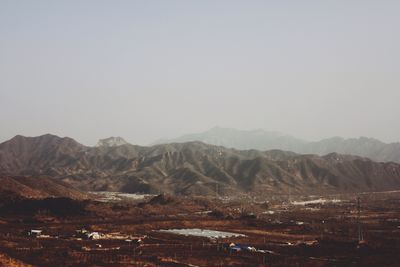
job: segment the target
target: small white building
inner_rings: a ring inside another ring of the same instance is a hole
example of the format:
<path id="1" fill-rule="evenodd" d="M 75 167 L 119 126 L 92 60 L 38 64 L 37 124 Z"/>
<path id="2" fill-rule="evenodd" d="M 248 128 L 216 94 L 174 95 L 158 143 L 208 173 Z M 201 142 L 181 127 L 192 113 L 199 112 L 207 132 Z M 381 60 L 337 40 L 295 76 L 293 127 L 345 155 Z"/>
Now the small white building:
<path id="1" fill-rule="evenodd" d="M 100 233 L 96 232 L 92 232 L 87 234 L 88 239 L 91 239 L 96 240 L 101 238 L 101 237 Z"/>
<path id="2" fill-rule="evenodd" d="M 42 234 L 42 230 L 39 230 L 33 229 L 28 232 L 28 236 L 37 237 L 41 236 Z"/>

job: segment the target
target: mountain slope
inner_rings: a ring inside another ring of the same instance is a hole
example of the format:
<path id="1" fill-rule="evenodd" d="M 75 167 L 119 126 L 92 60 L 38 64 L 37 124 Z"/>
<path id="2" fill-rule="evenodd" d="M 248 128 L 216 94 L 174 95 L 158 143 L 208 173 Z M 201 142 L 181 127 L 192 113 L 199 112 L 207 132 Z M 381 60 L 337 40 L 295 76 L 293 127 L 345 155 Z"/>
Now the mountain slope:
<path id="1" fill-rule="evenodd" d="M 16 176 L 0 176 L 0 195 L 3 197 L 7 196 L 9 197 L 32 198 L 39 199 L 37 198 L 60 197 L 66 197 L 74 199 L 82 199 L 86 198 L 86 194 L 80 191 L 61 181 L 47 177 L 38 177 Z"/>
<path id="2" fill-rule="evenodd" d="M 391 162 L 389 161 L 400 163 L 400 143 L 395 143 L 387 144 L 375 139 L 366 137 L 354 138 L 346 139 L 338 137 L 326 139 L 316 142 L 311 142 L 302 147 L 299 153 L 313 153 L 317 154 L 322 155 L 333 152 L 344 154 L 350 154 L 362 156 L 370 158 L 373 160 L 381 162 Z"/>
<path id="3" fill-rule="evenodd" d="M 26 174 L 33 175 L 48 175 L 85 190 L 100 190 L 134 192 L 209 195 L 221 194 L 225 195 L 250 192 L 255 193 L 285 193 L 289 192 L 308 193 L 329 193 L 386 190 L 400 189 L 400 165 L 393 163 L 378 163 L 364 158 L 333 153 L 325 156 L 303 155 L 277 150 L 272 150 L 264 152 L 255 150 L 237 150 L 198 142 L 178 143 L 145 147 L 126 145 L 110 147 L 86 147 L 70 139 L 47 135 L 34 138 L 15 138 L 0 145 L 0 173 L 16 175 Z"/>
<path id="4" fill-rule="evenodd" d="M 0 160 L 2 173 L 14 173 L 17 169 L 19 174 L 38 174 L 46 173 L 52 175 L 50 169 L 68 168 L 72 164 L 76 156 L 84 152 L 86 148 L 71 138 L 62 138 L 48 134 L 37 137 L 31 137 L 17 136 L 6 142 L 0 144 Z M 35 172 L 31 173 L 33 169 Z"/>
<path id="5" fill-rule="evenodd" d="M 395 162 L 400 163 L 400 143 L 393 143 L 387 144 L 375 139 L 365 137 L 346 139 L 338 137 L 330 138 L 315 142 L 309 142 L 289 136 L 280 134 L 275 132 L 268 132 L 263 130 L 245 131 L 216 127 L 202 133 L 185 135 L 174 139 L 157 141 L 157 143 L 172 143 L 179 142 L 199 141 L 215 145 L 219 145 L 239 149 L 254 149 L 263 150 L 278 149 L 291 151 L 302 154 L 310 154 L 325 155 L 331 153 L 350 154 L 369 158 L 375 161 L 384 162 Z"/>

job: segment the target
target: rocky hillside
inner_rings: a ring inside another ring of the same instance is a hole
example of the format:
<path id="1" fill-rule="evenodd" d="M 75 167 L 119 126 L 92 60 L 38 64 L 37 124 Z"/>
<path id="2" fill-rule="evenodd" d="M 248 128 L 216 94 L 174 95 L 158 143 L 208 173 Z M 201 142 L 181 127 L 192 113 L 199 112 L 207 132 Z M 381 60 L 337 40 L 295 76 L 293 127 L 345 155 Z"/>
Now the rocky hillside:
<path id="1" fill-rule="evenodd" d="M 0 173 L 10 175 L 47 175 L 84 190 L 100 190 L 134 192 L 207 195 L 225 195 L 250 192 L 259 193 L 326 193 L 389 190 L 400 189 L 400 165 L 393 163 L 378 163 L 365 158 L 332 153 L 325 156 L 303 155 L 277 150 L 272 150 L 264 152 L 255 150 L 238 150 L 196 142 L 178 143 L 143 147 L 126 144 L 117 146 L 86 147 L 69 138 L 61 138 L 50 134 L 38 137 L 30 138 L 18 136 L 0 145 Z"/>

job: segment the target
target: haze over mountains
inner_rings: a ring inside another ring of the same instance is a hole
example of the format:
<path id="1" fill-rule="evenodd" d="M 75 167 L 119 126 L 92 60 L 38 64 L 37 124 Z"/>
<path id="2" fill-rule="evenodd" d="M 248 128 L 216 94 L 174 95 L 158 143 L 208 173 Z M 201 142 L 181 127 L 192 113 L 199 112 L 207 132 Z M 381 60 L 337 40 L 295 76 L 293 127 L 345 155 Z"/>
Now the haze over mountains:
<path id="1" fill-rule="evenodd" d="M 266 194 L 287 193 L 329 193 L 371 191 L 400 189 L 400 165 L 395 163 L 378 163 L 366 158 L 348 155 L 330 154 L 324 156 L 304 155 L 276 150 L 267 151 L 247 150 L 239 150 L 197 142 L 177 143 L 158 145 L 147 147 L 125 144 L 113 146 L 108 145 L 92 147 L 85 146 L 68 137 L 62 138 L 52 135 L 44 135 L 37 137 L 29 137 L 17 136 L 8 141 L 0 144 L 0 172 L 3 176 L 20 175 L 36 177 L 51 177 L 83 190 L 90 190 L 155 193 L 164 192 L 173 194 L 212 195 L 218 194 L 227 195 L 242 193 L 262 193 Z"/>
<path id="2" fill-rule="evenodd" d="M 346 139 L 339 137 L 334 137 L 314 142 L 310 142 L 287 135 L 276 132 L 272 132 L 261 130 L 252 130 L 248 131 L 217 127 L 215 127 L 207 131 L 200 133 L 184 135 L 174 139 L 157 141 L 158 144 L 180 142 L 199 141 L 210 144 L 239 149 L 250 149 L 265 150 L 278 149 L 287 151 L 291 151 L 302 154 L 310 154 L 325 155 L 331 153 L 335 153 L 355 155 L 369 158 L 375 161 L 384 162 L 395 162 L 400 163 L 400 143 L 393 143 L 387 144 L 376 139 L 364 137 Z"/>

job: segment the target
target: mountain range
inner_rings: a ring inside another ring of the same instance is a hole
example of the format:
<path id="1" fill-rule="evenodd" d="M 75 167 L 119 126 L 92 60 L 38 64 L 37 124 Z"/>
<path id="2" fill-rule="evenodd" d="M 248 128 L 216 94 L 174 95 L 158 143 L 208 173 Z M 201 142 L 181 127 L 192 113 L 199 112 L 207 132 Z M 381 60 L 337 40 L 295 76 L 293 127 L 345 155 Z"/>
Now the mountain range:
<path id="1" fill-rule="evenodd" d="M 332 153 L 324 156 L 312 155 L 304 155 L 278 150 L 261 151 L 257 150 L 240 150 L 197 142 L 176 143 L 157 145 L 147 147 L 128 144 L 90 147 L 83 145 L 68 137 L 63 138 L 48 134 L 37 137 L 28 137 L 18 136 L 0 144 L 0 174 L 4 176 L 25 176 L 40 179 L 45 176 L 83 190 L 157 193 L 161 192 L 179 195 L 230 195 L 250 192 L 260 194 L 303 193 L 308 194 L 392 190 L 400 189 L 400 165 L 392 162 L 380 163 L 362 157 Z"/>
<path id="2" fill-rule="evenodd" d="M 156 141 L 156 144 L 182 142 L 199 141 L 210 144 L 239 149 L 247 149 L 268 150 L 275 149 L 291 151 L 301 154 L 310 154 L 325 155 L 331 153 L 350 154 L 369 158 L 375 161 L 384 162 L 395 162 L 400 163 L 400 143 L 392 143 L 388 144 L 373 138 L 362 137 L 346 139 L 341 137 L 334 137 L 312 142 L 307 141 L 287 135 L 281 134 L 277 132 L 272 132 L 259 129 L 246 131 L 219 127 L 215 127 L 207 131 L 195 134 L 189 134 L 173 139 Z"/>

